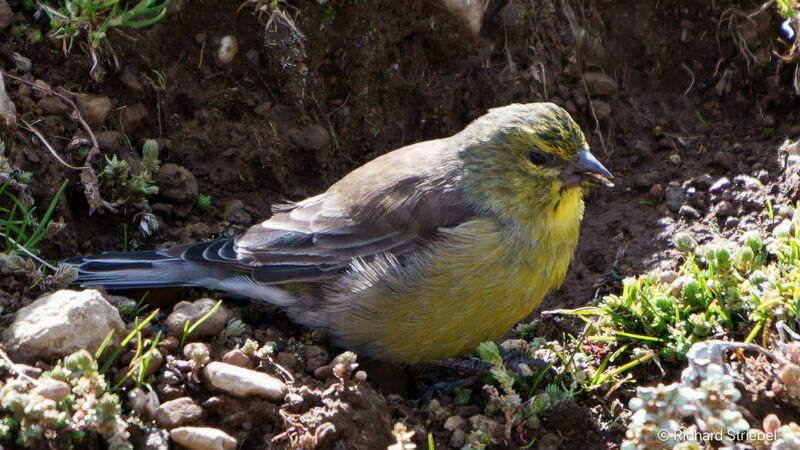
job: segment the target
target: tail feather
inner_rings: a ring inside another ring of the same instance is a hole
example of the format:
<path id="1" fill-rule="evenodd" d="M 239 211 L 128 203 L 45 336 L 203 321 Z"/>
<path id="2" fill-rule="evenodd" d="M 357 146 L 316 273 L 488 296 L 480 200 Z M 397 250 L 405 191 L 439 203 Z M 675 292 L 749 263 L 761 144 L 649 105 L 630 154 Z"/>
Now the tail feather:
<path id="1" fill-rule="evenodd" d="M 74 282 L 82 287 L 90 287 L 100 285 L 118 289 L 135 288 L 158 287 L 200 286 L 197 282 L 204 269 L 201 265 L 189 263 L 179 258 L 171 257 L 159 251 L 142 251 L 138 252 L 113 252 L 69 258 L 62 262 L 74 266 L 78 271 L 78 275 Z"/>
<path id="2" fill-rule="evenodd" d="M 232 270 L 229 264 L 202 263 L 168 255 L 165 250 L 106 253 L 68 258 L 61 263 L 73 265 L 79 273 L 73 283 L 85 287 L 104 286 L 110 289 L 130 289 L 196 286 L 235 293 L 249 297 L 262 299 L 277 305 L 286 306 L 295 303 L 296 299 L 284 290 L 273 286 L 268 286 L 255 281 L 250 270 Z"/>

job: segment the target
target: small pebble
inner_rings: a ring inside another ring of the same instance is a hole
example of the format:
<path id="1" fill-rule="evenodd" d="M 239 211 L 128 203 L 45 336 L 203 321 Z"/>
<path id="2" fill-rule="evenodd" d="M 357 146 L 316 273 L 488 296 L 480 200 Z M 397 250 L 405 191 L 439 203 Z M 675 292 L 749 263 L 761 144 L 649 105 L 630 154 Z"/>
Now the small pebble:
<path id="1" fill-rule="evenodd" d="M 717 205 L 715 211 L 715 215 L 719 217 L 726 217 L 734 214 L 736 210 L 735 206 L 731 202 L 727 201 L 723 201 Z"/>
<path id="2" fill-rule="evenodd" d="M 191 450 L 235 450 L 238 444 L 237 440 L 221 430 L 207 427 L 180 427 L 170 430 L 170 438 L 176 443 Z"/>
<path id="3" fill-rule="evenodd" d="M 697 219 L 701 216 L 699 212 L 694 208 L 688 205 L 683 205 L 680 207 L 679 214 L 680 214 L 685 217 L 692 219 Z"/>
<path id="4" fill-rule="evenodd" d="M 217 53 L 217 58 L 220 62 L 224 64 L 228 64 L 233 61 L 234 58 L 238 52 L 238 44 L 237 40 L 234 36 L 230 35 L 226 35 L 220 39 L 220 46 Z"/>
<path id="5" fill-rule="evenodd" d="M 712 184 L 709 189 L 709 192 L 713 194 L 718 194 L 725 190 L 730 184 L 730 180 L 726 177 L 722 177 Z"/>
<path id="6" fill-rule="evenodd" d="M 66 383 L 62 381 L 50 378 L 40 380 L 40 384 L 33 389 L 32 393 L 40 395 L 45 398 L 58 402 L 64 399 L 71 391 L 70 386 Z"/>
<path id="7" fill-rule="evenodd" d="M 287 387 L 282 381 L 268 374 L 215 361 L 207 365 L 204 369 L 204 374 L 209 385 L 213 388 L 239 398 L 247 398 L 253 396 L 263 397 L 276 402 L 282 400 L 287 392 Z"/>
<path id="8" fill-rule="evenodd" d="M 203 414 L 202 408 L 196 404 L 190 397 L 183 397 L 177 399 L 168 401 L 160 405 L 157 409 L 154 416 L 156 422 L 161 428 L 170 429 L 186 424 L 195 422 L 201 418 Z"/>
<path id="9" fill-rule="evenodd" d="M 253 364 L 252 360 L 240 349 L 232 349 L 223 355 L 222 360 L 225 363 L 240 367 L 246 368 L 248 369 L 252 368 Z"/>
<path id="10" fill-rule="evenodd" d="M 708 174 L 704 174 L 696 178 L 695 184 L 699 190 L 708 190 L 711 185 L 713 181 L 712 177 Z"/>

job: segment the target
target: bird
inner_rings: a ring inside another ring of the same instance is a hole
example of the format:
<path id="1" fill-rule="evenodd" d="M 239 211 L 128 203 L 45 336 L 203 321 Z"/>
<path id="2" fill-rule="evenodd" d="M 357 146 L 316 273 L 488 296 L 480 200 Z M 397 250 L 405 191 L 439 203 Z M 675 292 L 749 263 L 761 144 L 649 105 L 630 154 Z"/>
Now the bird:
<path id="1" fill-rule="evenodd" d="M 583 132 L 566 110 L 552 103 L 538 102 L 493 108 L 450 137 L 411 144 L 379 156 L 350 172 L 318 196 L 273 206 L 272 216 L 235 237 L 180 245 L 152 251 L 110 252 L 63 260 L 78 270 L 74 282 L 85 288 L 96 286 L 118 289 L 194 286 L 237 294 L 277 305 L 296 323 L 324 330 L 335 344 L 371 358 L 392 363 L 420 363 L 471 353 L 481 342 L 497 340 L 539 305 L 544 295 L 560 286 L 576 248 L 584 209 L 583 193 L 593 186 L 613 186 L 611 173 L 592 155 Z"/>

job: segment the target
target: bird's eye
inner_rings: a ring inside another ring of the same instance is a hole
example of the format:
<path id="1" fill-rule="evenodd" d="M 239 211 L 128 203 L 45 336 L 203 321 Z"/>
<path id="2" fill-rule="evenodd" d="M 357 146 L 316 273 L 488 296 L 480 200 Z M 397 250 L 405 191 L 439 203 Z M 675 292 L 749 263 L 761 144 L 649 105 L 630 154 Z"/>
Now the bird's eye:
<path id="1" fill-rule="evenodd" d="M 539 151 L 538 151 L 533 150 L 528 153 L 528 157 L 529 161 L 536 165 L 540 165 L 545 163 L 547 160 L 547 155 Z"/>

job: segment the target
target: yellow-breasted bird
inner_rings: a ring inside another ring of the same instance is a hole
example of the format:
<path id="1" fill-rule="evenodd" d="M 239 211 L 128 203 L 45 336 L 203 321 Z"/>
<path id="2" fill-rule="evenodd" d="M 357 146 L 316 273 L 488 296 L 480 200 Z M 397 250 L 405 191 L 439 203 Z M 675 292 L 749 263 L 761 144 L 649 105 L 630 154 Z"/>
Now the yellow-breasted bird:
<path id="1" fill-rule="evenodd" d="M 611 174 L 589 151 L 583 132 L 564 109 L 549 103 L 515 104 L 491 110 L 454 136 L 406 146 L 379 157 L 352 171 L 322 194 L 275 208 L 272 217 L 235 238 L 182 245 L 155 251 L 104 254 L 67 259 L 80 270 L 76 282 L 85 287 L 99 285 L 114 288 L 200 286 L 261 299 L 282 307 L 295 322 L 325 330 L 341 345 L 389 362 L 420 362 L 471 352 L 483 341 L 497 339 L 538 305 L 545 294 L 561 284 L 577 243 L 584 208 L 582 193 L 591 184 L 611 185 Z"/>

